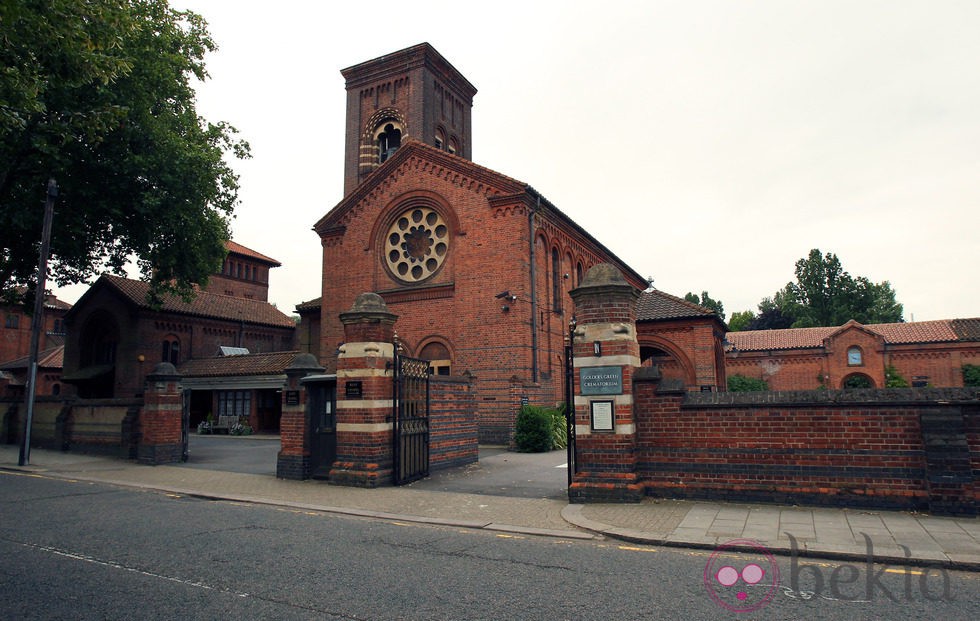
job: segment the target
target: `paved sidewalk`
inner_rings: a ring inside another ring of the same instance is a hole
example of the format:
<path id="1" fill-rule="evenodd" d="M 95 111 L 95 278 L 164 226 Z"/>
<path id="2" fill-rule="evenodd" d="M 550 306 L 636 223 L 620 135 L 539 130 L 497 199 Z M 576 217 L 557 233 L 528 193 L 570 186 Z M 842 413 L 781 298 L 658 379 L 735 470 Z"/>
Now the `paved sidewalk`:
<path id="1" fill-rule="evenodd" d="M 319 481 L 286 481 L 268 475 L 246 474 L 172 466 L 145 466 L 118 459 L 32 449 L 30 466 L 18 467 L 18 447 L 0 445 L 0 486 L 6 473 L 29 472 L 33 474 L 196 496 L 361 516 L 459 526 L 517 533 L 583 539 L 603 536 L 656 545 L 709 548 L 737 539 L 752 539 L 775 553 L 791 553 L 794 545 L 801 556 L 865 561 L 870 549 L 877 561 L 892 563 L 933 564 L 980 572 L 980 519 L 951 519 L 911 513 L 655 499 L 636 504 L 572 504 L 551 498 L 521 498 L 391 487 L 370 490 L 335 486 Z"/>

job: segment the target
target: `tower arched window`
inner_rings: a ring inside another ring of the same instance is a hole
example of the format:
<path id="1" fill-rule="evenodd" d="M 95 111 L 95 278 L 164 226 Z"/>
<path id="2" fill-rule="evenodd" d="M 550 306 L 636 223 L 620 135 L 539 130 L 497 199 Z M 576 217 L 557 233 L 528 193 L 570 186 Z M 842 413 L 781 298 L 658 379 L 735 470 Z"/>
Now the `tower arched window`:
<path id="1" fill-rule="evenodd" d="M 378 135 L 379 162 L 383 163 L 400 147 L 401 135 L 401 130 L 396 127 L 391 123 L 387 123 L 384 127 L 383 131 Z"/>
<path id="2" fill-rule="evenodd" d="M 175 336 L 169 335 L 162 341 L 162 354 L 161 358 L 162 362 L 168 362 L 176 366 L 180 363 L 180 344 L 179 339 Z"/>

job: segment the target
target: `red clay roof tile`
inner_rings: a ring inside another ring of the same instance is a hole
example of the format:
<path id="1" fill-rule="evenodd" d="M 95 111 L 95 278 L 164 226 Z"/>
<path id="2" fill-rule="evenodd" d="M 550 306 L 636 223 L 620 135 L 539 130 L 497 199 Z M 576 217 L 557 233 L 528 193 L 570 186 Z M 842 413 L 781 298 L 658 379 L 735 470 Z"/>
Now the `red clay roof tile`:
<path id="1" fill-rule="evenodd" d="M 178 372 L 185 377 L 214 377 L 237 376 L 276 375 L 283 374 L 299 352 L 295 351 L 285 351 L 227 356 L 211 358 L 190 360 L 179 365 Z"/>
<path id="2" fill-rule="evenodd" d="M 161 311 L 219 319 L 239 321 L 245 321 L 249 323 L 281 327 L 295 327 L 295 322 L 270 303 L 258 300 L 217 294 L 205 291 L 197 291 L 194 299 L 189 302 L 185 302 L 175 295 L 164 295 Z M 130 301 L 141 308 L 151 308 L 146 298 L 150 287 L 148 283 L 112 275 L 104 275 L 99 278 L 114 288 Z"/>
<path id="3" fill-rule="evenodd" d="M 237 254 L 267 263 L 272 266 L 281 266 L 281 263 L 276 260 L 248 248 L 233 241 L 229 240 L 224 244 L 229 253 Z"/>
<path id="4" fill-rule="evenodd" d="M 913 344 L 954 342 L 968 340 L 980 340 L 980 319 L 959 319 L 955 320 L 938 320 L 930 321 L 863 325 L 867 330 L 881 335 L 887 344 Z M 735 349 L 745 351 L 778 350 L 822 347 L 824 339 L 839 330 L 838 327 L 792 328 L 788 329 L 729 332 L 726 337 Z"/>

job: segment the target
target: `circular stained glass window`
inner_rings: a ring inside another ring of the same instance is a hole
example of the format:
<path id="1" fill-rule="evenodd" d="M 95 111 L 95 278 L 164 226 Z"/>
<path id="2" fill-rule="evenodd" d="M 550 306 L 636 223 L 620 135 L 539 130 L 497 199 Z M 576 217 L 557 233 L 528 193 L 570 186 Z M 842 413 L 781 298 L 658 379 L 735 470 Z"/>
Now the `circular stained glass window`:
<path id="1" fill-rule="evenodd" d="M 432 209 L 425 207 L 415 207 L 404 212 L 397 218 L 388 231 L 384 247 L 385 261 L 392 274 L 401 281 L 409 283 L 421 282 L 435 274 L 444 262 L 449 248 L 449 232 L 448 227 L 440 215 Z"/>

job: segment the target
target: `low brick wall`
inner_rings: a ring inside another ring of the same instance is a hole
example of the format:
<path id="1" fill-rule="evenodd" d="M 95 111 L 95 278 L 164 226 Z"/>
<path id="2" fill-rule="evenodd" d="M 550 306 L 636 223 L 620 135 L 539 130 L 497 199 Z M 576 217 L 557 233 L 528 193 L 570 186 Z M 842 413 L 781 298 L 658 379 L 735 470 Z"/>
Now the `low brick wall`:
<path id="1" fill-rule="evenodd" d="M 429 466 L 431 470 L 464 465 L 474 463 L 478 460 L 479 447 L 476 402 L 471 381 L 461 377 L 430 376 L 430 410 L 429 414 L 430 446 Z"/>
<path id="2" fill-rule="evenodd" d="M 106 454 L 127 458 L 131 457 L 129 447 L 139 442 L 133 419 L 137 417 L 142 404 L 142 400 L 80 400 L 71 405 L 66 422 L 70 426 L 66 438 L 68 444 L 67 449 L 80 452 Z"/>
<path id="3" fill-rule="evenodd" d="M 975 389 L 907 389 L 739 393 L 683 393 L 652 381 L 635 383 L 637 471 L 648 495 L 680 497 L 908 509 L 928 509 L 935 513 L 976 515 L 980 472 L 980 402 Z"/>
<path id="4" fill-rule="evenodd" d="M 139 440 L 137 419 L 142 403 L 140 399 L 118 400 L 81 400 L 67 401 L 52 397 L 37 397 L 34 406 L 31 436 L 32 446 L 44 449 L 104 454 L 128 458 L 135 458 L 135 448 Z M 12 444 L 21 442 L 25 417 L 25 406 L 22 402 L 2 401 L 0 407 L 4 414 L 3 429 L 5 442 Z"/>

